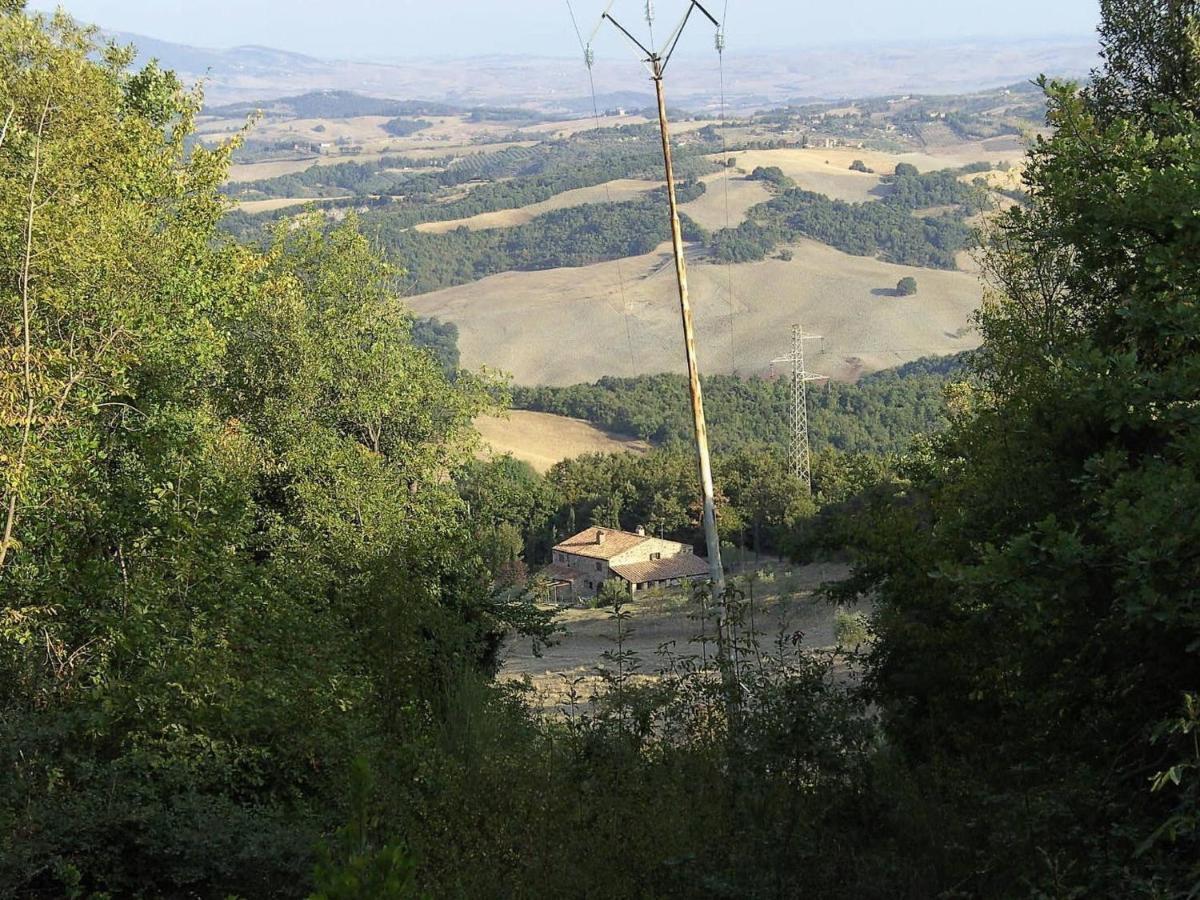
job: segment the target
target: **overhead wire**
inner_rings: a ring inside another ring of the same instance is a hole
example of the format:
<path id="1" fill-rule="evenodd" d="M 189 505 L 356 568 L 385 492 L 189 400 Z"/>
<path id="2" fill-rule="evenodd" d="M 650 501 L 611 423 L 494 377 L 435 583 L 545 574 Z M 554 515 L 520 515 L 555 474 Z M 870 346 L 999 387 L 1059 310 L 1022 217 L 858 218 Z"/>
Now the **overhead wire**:
<path id="1" fill-rule="evenodd" d="M 724 66 L 724 52 L 726 44 L 726 30 L 729 0 L 725 0 L 720 27 L 716 36 L 716 44 L 719 60 L 720 94 L 720 130 L 722 142 L 722 156 L 725 228 L 727 232 L 730 228 L 731 220 L 729 156 L 726 129 L 726 92 Z M 726 260 L 728 316 L 731 372 L 736 375 L 739 369 L 736 339 L 736 308 L 734 290 L 732 260 Z"/>
<path id="2" fill-rule="evenodd" d="M 594 62 L 594 54 L 591 44 L 591 40 L 585 41 L 572 5 L 571 0 L 565 0 L 575 32 L 584 56 L 585 67 L 587 71 L 593 110 L 595 129 L 599 132 L 601 125 L 593 70 Z M 630 310 L 623 271 L 622 259 L 618 256 L 615 261 L 621 305 L 625 328 L 631 373 L 636 370 L 636 355 L 634 350 L 630 317 Z M 613 201 L 609 182 L 605 180 L 603 184 L 607 204 L 611 205 Z M 615 0 L 610 1 L 605 11 L 605 15 L 611 10 Z M 598 26 L 592 33 L 593 38 L 598 30 Z"/>

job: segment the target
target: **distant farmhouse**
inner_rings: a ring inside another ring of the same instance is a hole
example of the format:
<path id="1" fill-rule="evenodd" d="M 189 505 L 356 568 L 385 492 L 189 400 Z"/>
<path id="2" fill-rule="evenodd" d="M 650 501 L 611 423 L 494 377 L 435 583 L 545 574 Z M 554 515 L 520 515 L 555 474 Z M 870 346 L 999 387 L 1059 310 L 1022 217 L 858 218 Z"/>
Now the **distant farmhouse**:
<path id="1" fill-rule="evenodd" d="M 545 572 L 552 584 L 551 597 L 561 602 L 594 596 L 606 580 L 619 579 L 634 594 L 660 587 L 680 585 L 709 577 L 708 561 L 695 555 L 692 546 L 647 536 L 642 528 L 635 533 L 592 527 L 553 547 L 553 562 Z"/>

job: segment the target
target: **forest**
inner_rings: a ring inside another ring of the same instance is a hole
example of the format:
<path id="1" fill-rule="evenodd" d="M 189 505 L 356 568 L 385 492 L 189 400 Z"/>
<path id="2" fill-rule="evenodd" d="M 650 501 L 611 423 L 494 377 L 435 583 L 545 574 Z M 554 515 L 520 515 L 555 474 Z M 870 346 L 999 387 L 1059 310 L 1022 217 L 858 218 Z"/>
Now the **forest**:
<path id="1" fill-rule="evenodd" d="M 951 357 L 922 359 L 894 369 L 867 374 L 854 383 L 833 382 L 809 387 L 810 430 L 813 444 L 851 453 L 895 454 L 904 451 L 916 436 L 938 433 L 948 422 L 944 405 L 944 394 L 953 383 L 970 381 L 969 353 Z M 552 413 L 589 421 L 609 431 L 633 436 L 664 446 L 690 444 L 694 437 L 685 376 L 665 374 L 630 378 L 606 377 L 594 384 L 560 388 L 544 386 L 512 388 L 512 408 Z M 789 376 L 772 379 L 734 376 L 707 376 L 702 379 L 711 442 L 717 452 L 755 445 L 787 446 L 790 436 L 791 384 Z"/>
<path id="2" fill-rule="evenodd" d="M 896 264 L 955 270 L 957 253 L 968 247 L 972 235 L 965 218 L 987 207 L 986 195 L 978 186 L 962 184 L 953 170 L 921 174 L 903 163 L 895 175 L 884 177 L 882 200 L 852 204 L 793 187 L 778 169 L 759 168 L 751 176 L 774 186 L 781 193 L 751 210 L 742 225 L 712 233 L 708 246 L 713 259 L 719 262 L 746 262 L 764 259 L 781 244 L 808 237 L 857 256 L 875 256 Z M 923 217 L 914 216 L 913 212 L 944 206 L 954 207 L 954 211 Z"/>
<path id="3" fill-rule="evenodd" d="M 666 188 L 657 188 L 637 200 L 615 203 L 596 203 L 547 212 L 522 225 L 473 231 L 463 226 L 442 234 L 426 233 L 407 227 L 404 216 L 393 216 L 390 209 L 371 209 L 361 216 L 361 226 L 393 261 L 404 261 L 406 293 L 418 294 L 472 282 L 494 274 L 511 271 L 529 271 L 590 265 L 597 262 L 647 254 L 670 238 L 669 223 L 662 213 L 662 197 Z M 704 182 L 691 182 L 678 185 L 680 203 L 698 197 L 704 192 Z M 686 240 L 702 241 L 707 233 L 685 215 L 681 215 Z"/>
<path id="4" fill-rule="evenodd" d="M 828 600 L 867 615 L 867 639 L 833 652 L 807 651 L 799 634 L 758 635 L 753 579 L 682 599 L 697 639 L 641 660 L 621 640 L 636 623 L 617 597 L 597 695 L 539 710 L 521 685 L 494 678 L 505 639 L 555 640 L 532 567 L 550 540 L 577 526 L 646 524 L 685 538 L 696 529 L 694 460 L 671 444 L 678 421 L 652 406 L 664 445 L 643 456 L 583 456 L 540 476 L 508 457 L 479 462 L 473 419 L 509 404 L 504 383 L 452 366 L 452 331 L 397 304 L 411 246 L 395 240 L 381 259 L 366 221 L 307 215 L 253 243 L 222 230 L 231 147 L 190 142 L 201 93 L 67 18 L 0 4 L 0 798 L 0 896 L 19 898 L 719 898 L 1186 898 L 1200 891 L 1200 209 L 1200 6 L 1193 0 L 1101 0 L 1100 67 L 1082 84 L 1044 80 L 1047 132 L 1030 147 L 1024 175 L 1029 204 L 996 213 L 978 248 L 991 291 L 977 318 L 984 345 L 967 359 L 928 362 L 845 396 L 867 409 L 948 383 L 931 431 L 884 455 L 908 423 L 864 453 L 819 452 L 811 495 L 764 446 L 728 446 L 715 460 L 725 538 L 747 549 L 847 562 L 851 577 L 825 587 Z M 600 422 L 655 381 L 569 388 L 525 401 L 576 405 Z M 598 222 L 642 237 L 635 204 Z M 730 427 L 771 437 L 731 398 Z"/>

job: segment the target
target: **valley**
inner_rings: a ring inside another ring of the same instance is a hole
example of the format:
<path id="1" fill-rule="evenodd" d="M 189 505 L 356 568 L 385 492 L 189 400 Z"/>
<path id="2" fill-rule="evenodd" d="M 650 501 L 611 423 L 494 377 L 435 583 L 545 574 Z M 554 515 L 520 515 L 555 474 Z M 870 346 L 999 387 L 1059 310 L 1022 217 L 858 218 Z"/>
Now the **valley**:
<path id="1" fill-rule="evenodd" d="M 312 204 L 333 222 L 352 214 L 404 271 L 405 301 L 417 315 L 455 324 L 464 367 L 500 369 L 518 384 L 570 385 L 600 378 L 682 371 L 675 288 L 668 252 L 656 131 L 642 110 L 620 110 L 598 118 L 561 119 L 527 110 L 455 110 L 452 105 L 403 103 L 328 92 L 270 102 L 234 166 L 227 191 L 237 205 L 229 226 L 245 238 Z M 674 138 L 685 187 L 682 198 L 702 367 L 711 374 L 769 375 L 796 321 L 825 339 L 810 349 L 813 368 L 843 381 L 927 356 L 955 354 L 977 345 L 971 321 L 983 291 L 966 239 L 988 212 L 1011 204 L 1024 143 L 1039 127 L 1037 98 L 1025 90 L 1005 89 L 974 95 L 900 98 L 787 107 L 720 119 L 678 113 Z M 897 217 L 858 217 L 857 207 L 898 202 L 896 171 L 920 174 L 904 190 L 914 197 Z M 222 140 L 251 104 L 217 109 L 200 126 L 205 141 Z M 936 234 L 913 224 L 903 236 L 888 232 L 905 218 L 937 224 Z M 896 283 L 911 276 L 920 286 L 915 297 L 893 297 Z M 941 173 L 957 178 L 963 189 L 949 193 Z M 810 195 L 832 205 L 804 211 Z M 831 227 L 828 215 L 852 217 Z"/>

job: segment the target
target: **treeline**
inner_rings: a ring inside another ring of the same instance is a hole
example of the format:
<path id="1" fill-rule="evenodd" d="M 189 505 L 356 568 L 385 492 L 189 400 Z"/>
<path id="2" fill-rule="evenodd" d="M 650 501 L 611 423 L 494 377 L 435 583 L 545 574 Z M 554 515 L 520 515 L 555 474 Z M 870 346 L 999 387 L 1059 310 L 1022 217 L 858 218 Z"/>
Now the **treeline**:
<path id="1" fill-rule="evenodd" d="M 0 107 L 7 110 L 0 155 L 0 363 L 0 897 L 301 897 L 314 892 L 318 859 L 336 869 L 351 862 L 338 831 L 362 790 L 361 766 L 398 775 L 389 755 L 417 782 L 419 733 L 432 737 L 438 699 L 494 667 L 496 648 L 521 606 L 496 604 L 448 471 L 473 458 L 472 418 L 490 406 L 482 383 L 460 374 L 453 382 L 413 340 L 410 316 L 395 303 L 393 274 L 349 221 L 332 232 L 300 222 L 263 253 L 222 238 L 218 229 L 229 150 L 186 149 L 195 96 L 152 63 L 140 72 L 123 71 L 133 54 L 93 47 L 94 30 L 29 15 L 11 3 L 0 8 Z"/>
<path id="2" fill-rule="evenodd" d="M 331 165 L 314 165 L 302 171 L 253 182 L 235 182 L 222 189 L 231 197 L 241 200 L 273 198 L 317 198 L 350 193 L 357 196 L 386 195 L 424 176 L 420 170 L 449 165 L 451 158 L 421 159 L 399 156 L 385 156 L 376 161 L 368 162 L 347 161 Z"/>
<path id="3" fill-rule="evenodd" d="M 440 235 L 413 230 L 386 209 L 369 211 L 362 216 L 362 227 L 389 257 L 405 267 L 407 288 L 413 295 L 438 290 L 508 271 L 530 271 L 590 265 L 598 262 L 645 254 L 670 238 L 669 223 L 664 213 L 661 187 L 642 199 L 620 203 L 597 203 L 548 212 L 521 226 L 472 231 L 464 226 Z M 682 216 L 686 240 L 703 241 L 708 233 L 686 217 Z M 680 185 L 681 198 L 696 198 L 703 192 L 703 182 Z"/>
<path id="4" fill-rule="evenodd" d="M 559 541 L 591 525 L 631 531 L 644 526 L 649 533 L 703 548 L 704 536 L 694 451 L 689 447 L 676 446 L 645 453 L 590 454 L 558 463 L 543 477 L 526 464 L 508 457 L 470 463 L 455 475 L 461 493 L 468 505 L 485 558 L 496 561 L 494 575 L 502 579 L 506 563 L 521 559 L 530 575 L 551 561 L 551 548 Z M 777 448 L 746 444 L 714 454 L 714 483 L 719 499 L 719 524 L 723 539 L 730 547 L 730 564 L 745 553 L 807 555 L 822 550 L 803 526 L 822 508 L 833 507 L 855 497 L 894 468 L 895 458 L 878 454 L 845 454 L 827 447 L 813 454 L 813 492 L 790 472 L 788 455 Z"/>
<path id="5" fill-rule="evenodd" d="M 834 382 L 809 387 L 810 428 L 814 445 L 851 453 L 896 454 L 906 449 L 915 436 L 937 432 L 945 425 L 944 394 L 950 383 L 969 379 L 969 353 L 956 356 L 924 359 L 893 369 L 868 374 L 855 383 Z M 568 387 L 514 387 L 512 394 L 513 407 L 584 419 L 610 431 L 629 435 L 661 445 L 690 444 L 694 437 L 685 376 L 664 374 L 629 378 L 604 377 L 594 384 Z M 732 452 L 741 447 L 755 445 L 786 446 L 790 439 L 791 384 L 788 378 L 771 379 L 712 376 L 703 380 L 711 444 L 718 452 Z"/>
<path id="6" fill-rule="evenodd" d="M 448 376 L 453 377 L 457 375 L 461 364 L 460 351 L 458 343 L 459 333 L 458 326 L 451 322 L 443 322 L 436 318 L 423 318 L 419 317 L 413 320 L 411 335 L 414 345 L 428 351 L 439 364 Z"/>
<path id="7" fill-rule="evenodd" d="M 746 221 L 735 228 L 714 232 L 708 245 L 712 259 L 721 262 L 744 262 L 764 259 L 781 244 L 808 237 L 854 255 L 875 256 L 896 264 L 945 269 L 956 269 L 956 254 L 968 246 L 972 233 L 964 220 L 986 204 L 986 193 L 974 185 L 964 185 L 952 171 L 919 174 L 900 174 L 884 178 L 887 194 L 879 201 L 852 204 L 800 189 L 789 189 L 751 210 Z M 940 206 L 955 206 L 953 211 L 934 216 L 914 217 L 913 212 Z M 766 169 L 758 174 L 759 179 L 778 182 Z"/>
<path id="8" fill-rule="evenodd" d="M 436 117 L 463 115 L 469 112 L 485 115 L 493 111 L 484 109 L 473 109 L 435 101 L 399 100 L 371 97 L 350 91 L 322 90 L 285 98 L 228 104 L 205 109 L 205 114 L 225 118 L 250 117 L 261 111 L 270 115 L 306 119 L 326 118 L 330 119 L 351 118 L 368 116 L 411 117 L 431 116 Z M 524 112 L 522 117 L 532 120 L 540 118 L 536 113 Z M 495 110 L 496 114 L 509 111 Z"/>
<path id="9" fill-rule="evenodd" d="M 239 199 L 314 197 L 351 192 L 356 198 L 397 197 L 415 206 L 404 211 L 417 222 L 451 219 L 539 202 L 560 192 L 624 178 L 662 178 L 662 152 L 649 141 L 629 143 L 598 135 L 589 140 L 577 135 L 572 141 L 551 142 L 532 147 L 512 147 L 493 153 L 478 153 L 460 157 L 418 160 L 399 156 L 386 156 L 376 161 L 313 167 L 304 172 L 230 185 L 226 192 Z M 677 178 L 693 179 L 717 170 L 704 156 L 707 146 L 682 150 L 677 160 Z M 506 181 L 472 188 L 472 197 L 459 200 L 453 215 L 439 209 L 435 202 L 465 184 Z M 484 188 L 510 192 L 489 194 Z"/>

